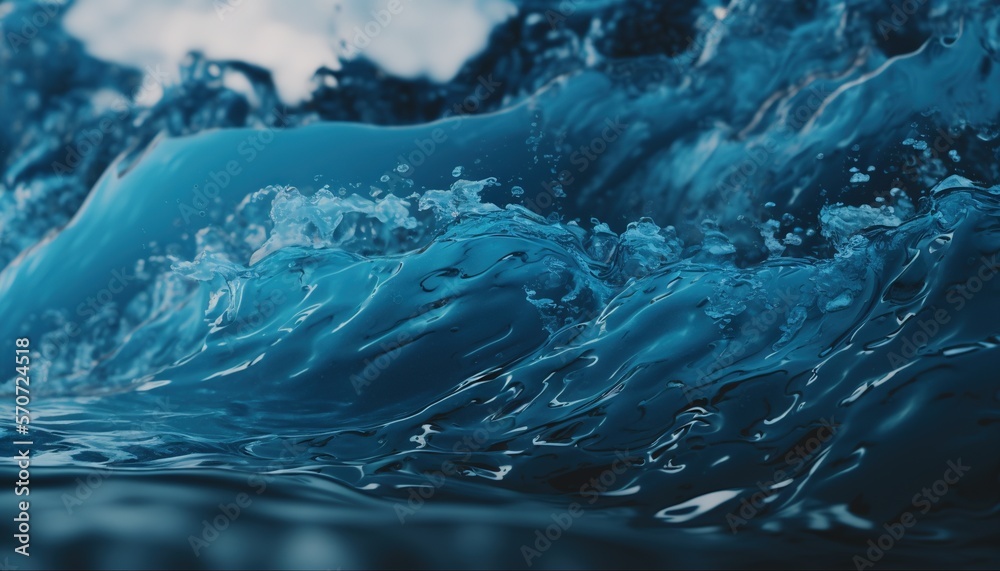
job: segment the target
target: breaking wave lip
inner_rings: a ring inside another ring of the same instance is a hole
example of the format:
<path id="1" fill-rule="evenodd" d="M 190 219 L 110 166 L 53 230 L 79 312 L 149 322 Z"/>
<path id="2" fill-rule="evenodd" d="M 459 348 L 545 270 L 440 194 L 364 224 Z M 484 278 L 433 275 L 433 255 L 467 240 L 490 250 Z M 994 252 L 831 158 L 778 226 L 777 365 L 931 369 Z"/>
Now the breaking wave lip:
<path id="1" fill-rule="evenodd" d="M 310 102 L 276 116 L 274 88 L 249 67 L 191 57 L 184 84 L 151 108 L 129 108 L 130 118 L 65 173 L 46 168 L 67 151 L 40 128 L 5 126 L 0 133 L 20 154 L 4 156 L 0 290 L 6 337 L 29 336 L 39 348 L 34 431 L 46 445 L 33 458 L 52 488 L 40 492 L 58 506 L 80 472 L 119 482 L 93 505 L 147 516 L 166 510 L 158 500 L 136 509 L 130 496 L 174 498 L 192 512 L 215 510 L 220 491 L 272 489 L 246 517 L 263 529 L 291 526 L 302 542 L 315 533 L 354 538 L 343 522 L 367 510 L 379 514 L 358 527 L 402 542 L 411 529 L 430 543 L 411 554 L 425 566 L 442 564 L 432 552 L 451 541 L 415 512 L 453 529 L 470 517 L 494 517 L 485 533 L 524 564 L 518 548 L 575 504 L 601 520 L 576 519 L 560 554 L 584 566 L 631 549 L 618 563 L 666 562 L 653 546 L 691 547 L 707 559 L 678 556 L 673 562 L 770 565 L 784 551 L 799 565 L 813 550 L 845 565 L 903 513 L 919 513 L 919 524 L 892 550 L 898 564 L 945 562 L 942 541 L 965 546 L 958 562 L 975 567 L 990 561 L 997 508 L 997 389 L 990 379 L 995 359 L 1000 186 L 996 186 L 996 128 L 1000 99 L 981 93 L 998 72 L 990 61 L 1000 15 L 983 3 L 915 16 L 918 31 L 891 41 L 866 28 L 881 12 L 831 1 L 817 3 L 810 15 L 742 4 L 671 17 L 660 31 L 691 24 L 688 44 L 653 54 L 627 3 L 593 2 L 531 48 L 535 69 L 512 68 L 502 82 L 518 85 L 485 113 L 466 111 L 416 125 L 385 128 L 326 121 L 322 84 Z M 86 130 L 116 78 L 74 45 L 68 52 L 107 84 L 82 88 L 73 103 L 41 108 L 39 120 Z M 127 538 L 158 546 L 198 530 L 182 517 L 142 539 L 87 514 L 45 535 L 56 545 L 76 545 L 88 525 L 116 546 Z M 370 537 L 328 551 L 275 557 L 276 567 L 348 557 L 369 566 L 384 562 Z M 549 22 L 527 2 L 500 31 L 482 61 L 511 61 L 505 33 L 534 34 Z M 21 74 L 1 89 L 17 102 L 42 88 L 21 69 L 32 59 L 4 52 L 0 63 Z M 915 496 L 966 462 L 972 469 L 926 510 Z M 799 49 L 776 68 L 771 42 L 754 31 L 764 24 Z M 227 88 L 220 77 L 243 74 L 261 102 L 255 107 Z M 374 98 L 356 112 L 406 123 Z M 458 91 L 477 84 L 461 74 L 446 87 Z M 232 535 L 249 544 L 267 539 L 245 529 Z M 386 532 L 384 515 L 409 527 Z M 581 21 L 607 21 L 605 32 Z M 372 80 L 355 66 L 356 82 Z M 50 28 L 45 41 L 64 41 Z"/>

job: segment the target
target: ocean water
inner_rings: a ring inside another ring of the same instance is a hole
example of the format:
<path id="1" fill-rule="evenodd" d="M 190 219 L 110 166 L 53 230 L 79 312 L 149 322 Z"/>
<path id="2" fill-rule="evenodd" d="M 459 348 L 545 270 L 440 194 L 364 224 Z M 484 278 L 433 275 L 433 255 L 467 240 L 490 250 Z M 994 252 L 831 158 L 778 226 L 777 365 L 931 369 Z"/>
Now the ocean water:
<path id="1" fill-rule="evenodd" d="M 16 530 L 4 535 L 3 565 L 24 568 L 368 568 L 372 567 L 995 568 L 1000 562 L 1000 386 L 997 381 L 1000 303 L 1000 10 L 994 2 L 746 1 L 601 1 L 550 3 L 524 0 L 504 11 L 484 44 L 451 79 L 388 73 L 375 55 L 309 74 L 309 96 L 290 99 L 275 66 L 187 53 L 175 72 L 108 60 L 64 25 L 83 4 L 1 4 L 0 91 L 0 343 L 30 339 L 30 497 L 15 496 L 16 463 L 3 464 L 5 522 L 30 498 L 31 556 L 14 553 Z M 25 449 L 11 419 L 0 428 L 6 457 Z M 4 407 L 13 411 L 17 370 L 4 371 Z"/>

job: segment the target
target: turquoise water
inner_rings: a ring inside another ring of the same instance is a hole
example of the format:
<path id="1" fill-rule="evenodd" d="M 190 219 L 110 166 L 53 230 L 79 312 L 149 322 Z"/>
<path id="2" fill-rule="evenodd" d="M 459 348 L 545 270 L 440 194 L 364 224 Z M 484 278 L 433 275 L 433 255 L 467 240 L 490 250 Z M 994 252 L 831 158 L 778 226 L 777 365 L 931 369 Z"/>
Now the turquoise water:
<path id="1" fill-rule="evenodd" d="M 32 340 L 32 559 L 20 567 L 453 567 L 858 567 L 860 557 L 878 566 L 995 566 L 1000 395 L 995 382 L 1000 236 L 996 94 L 1000 15 L 990 4 L 931 3 L 885 34 L 893 10 L 833 1 L 739 5 L 718 21 L 708 3 L 668 9 L 622 3 L 581 4 L 552 37 L 542 8 L 529 3 L 447 89 L 415 84 L 431 103 L 385 103 L 366 93 L 352 116 L 343 94 L 318 87 L 311 104 L 277 106 L 269 82 L 245 71 L 267 97 L 256 107 L 221 86 L 204 61 L 192 60 L 183 84 L 105 133 L 93 98 L 96 89 L 138 81 L 135 72 L 93 60 L 55 27 L 44 29 L 46 45 L 66 45 L 67 61 L 81 70 L 65 88 L 42 80 L 39 55 L 4 53 L 3 110 L 24 120 L 4 126 L 0 304 L 3 338 Z M 503 93 L 457 110 L 440 102 L 474 97 L 482 69 L 493 70 Z M 58 168 L 94 127 L 102 134 L 68 171 Z M 15 438 L 12 425 L 3 426 L 5 449 Z M 372 80 L 361 63 L 347 72 Z M 535 65 L 512 68 L 527 53 Z M 56 132 L 76 133 L 69 145 Z"/>

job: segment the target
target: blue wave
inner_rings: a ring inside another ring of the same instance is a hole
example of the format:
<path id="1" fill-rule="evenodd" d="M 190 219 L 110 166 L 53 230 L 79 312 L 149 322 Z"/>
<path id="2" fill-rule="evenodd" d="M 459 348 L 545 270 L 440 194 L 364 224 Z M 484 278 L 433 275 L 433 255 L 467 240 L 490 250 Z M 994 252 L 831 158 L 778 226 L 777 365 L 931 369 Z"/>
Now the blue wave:
<path id="1" fill-rule="evenodd" d="M 61 62 L 4 47 L 0 108 L 23 119 L 0 128 L 3 187 L 0 196 L 0 339 L 32 339 L 34 463 L 41 470 L 39 535 L 63 551 L 42 556 L 43 565 L 266 565 L 445 566 L 479 560 L 453 546 L 470 520 L 482 521 L 487 566 L 853 566 L 876 563 L 981 567 L 995 563 L 1000 396 L 992 377 L 998 343 L 1000 198 L 997 145 L 997 8 L 988 2 L 942 3 L 908 12 L 850 2 L 818 1 L 785 5 L 692 3 L 660 9 L 629 2 L 582 3 L 554 29 L 546 7 L 528 2 L 493 34 L 490 48 L 445 87 L 394 79 L 427 99 L 422 106 L 362 97 L 321 84 L 307 103 L 281 108 L 266 70 L 193 57 L 183 79 L 153 107 L 101 111 L 99 93 L 138 82 L 135 71 L 93 59 L 57 26 L 40 30 L 43 45 L 61 46 L 84 70 L 68 90 L 43 81 Z M 234 489 L 264 506 L 230 536 L 241 556 L 204 544 L 210 558 L 191 558 L 190 537 L 206 539 L 200 521 L 232 500 Z M 372 65 L 361 60 L 341 73 L 387 98 Z M 245 75 L 260 96 L 255 103 L 225 87 L 217 69 Z M 252 546 L 287 528 L 281 545 L 319 545 L 251 558 Z M 82 507 L 77 476 L 97 478 L 93 503 Z M 114 559 L 79 544 L 90 536 L 115 547 Z M 161 513 L 163 530 L 119 530 Z M 386 559 L 381 543 L 406 545 L 406 559 Z M 12 23 L 38 6 L 19 4 L 3 18 Z M 121 551 L 135 541 L 169 558 Z M 566 541 L 537 539 L 555 521 Z M 118 524 L 100 519 L 101 510 L 124 514 Z M 889 533 L 894 547 L 869 545 Z"/>

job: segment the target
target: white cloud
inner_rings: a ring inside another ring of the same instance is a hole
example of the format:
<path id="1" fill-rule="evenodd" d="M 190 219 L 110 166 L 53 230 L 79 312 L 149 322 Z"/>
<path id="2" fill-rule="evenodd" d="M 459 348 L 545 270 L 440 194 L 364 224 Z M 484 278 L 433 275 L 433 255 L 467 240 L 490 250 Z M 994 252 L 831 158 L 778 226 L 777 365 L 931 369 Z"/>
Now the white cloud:
<path id="1" fill-rule="evenodd" d="M 140 68 L 157 65 L 170 70 L 175 80 L 177 66 L 190 51 L 201 51 L 207 58 L 239 60 L 270 69 L 281 98 L 291 104 L 305 99 L 312 90 L 311 76 L 321 67 L 340 69 L 340 60 L 356 55 L 354 47 L 388 73 L 407 78 L 426 77 L 439 82 L 449 81 L 469 58 L 485 49 L 491 29 L 517 12 L 510 0 L 353 0 L 339 4 L 316 0 L 282 3 L 259 0 L 147 0 L 139 4 L 131 0 L 77 0 L 63 21 L 68 32 L 81 40 L 94 57 Z M 345 52 L 342 41 L 350 48 Z"/>

